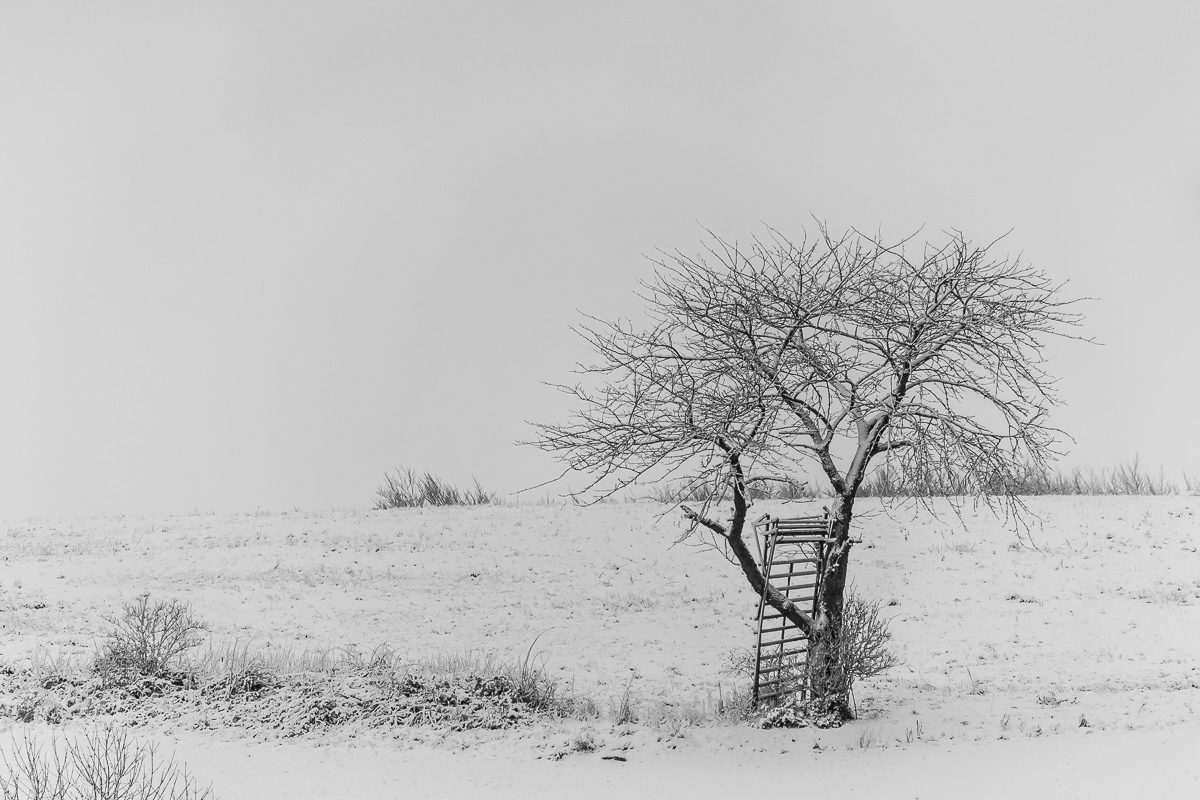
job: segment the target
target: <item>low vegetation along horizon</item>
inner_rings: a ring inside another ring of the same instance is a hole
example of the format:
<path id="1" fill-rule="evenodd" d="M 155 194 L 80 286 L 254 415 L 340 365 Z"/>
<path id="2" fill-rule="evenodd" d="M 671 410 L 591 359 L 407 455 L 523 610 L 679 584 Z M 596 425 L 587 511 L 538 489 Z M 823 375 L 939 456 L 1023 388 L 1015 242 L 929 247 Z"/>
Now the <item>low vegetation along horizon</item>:
<path id="1" fill-rule="evenodd" d="M 1168 479 L 1165 470 L 1146 471 L 1136 457 L 1128 462 L 1100 469 L 1075 467 L 1068 470 L 1027 468 L 1006 487 L 996 487 L 996 492 L 1006 491 L 1017 496 L 1078 495 L 1091 496 L 1116 495 L 1156 496 L 1200 493 L 1200 479 L 1185 471 L 1179 483 Z M 384 473 L 384 483 L 377 490 L 373 508 L 377 510 L 431 506 L 504 504 L 501 494 L 484 489 L 474 478 L 470 489 L 465 489 L 429 471 L 421 472 L 402 465 L 392 473 Z M 950 476 L 943 480 L 932 479 L 927 475 L 917 482 L 884 465 L 872 472 L 859 490 L 859 497 L 894 498 L 950 497 L 966 494 Z M 624 494 L 626 500 L 648 500 L 661 503 L 702 502 L 710 499 L 711 486 L 680 481 L 664 481 Z M 791 477 L 776 481 L 759 483 L 747 489 L 752 500 L 802 500 L 831 496 L 827 490 L 813 488 L 809 480 Z M 554 502 L 554 496 L 547 492 L 542 502 Z"/>
<path id="2" fill-rule="evenodd" d="M 14 725 L 1 797 L 58 796 L 16 793 L 12 781 L 42 764 L 21 726 L 44 724 L 89 732 L 56 740 L 62 781 L 75 781 L 97 745 L 141 753 L 120 731 L 238 731 L 251 738 L 341 737 L 374 730 L 436 743 L 448 736 L 504 736 L 516 730 L 549 730 L 533 745 L 554 759 L 590 752 L 620 758 L 716 726 L 819 725 L 820 714 L 751 708 L 747 654 L 752 646 L 756 600 L 721 558 L 701 548 L 672 548 L 681 524 L 658 502 L 512 506 L 478 486 L 464 493 L 431 474 L 400 470 L 386 488 L 406 501 L 363 511 L 28 522 L 8 525 L 2 546 L 0 713 Z M 1200 688 L 1198 644 L 1172 634 L 1200 626 L 1200 569 L 1196 533 L 1200 502 L 1164 480 L 1149 478 L 1134 464 L 1046 482 L 1027 500 L 1035 522 L 1021 535 L 984 507 L 957 507 L 937 496 L 917 506 L 870 496 L 861 503 L 852 568 L 854 607 L 873 619 L 890 668 L 859 675 L 854 688 L 856 722 L 822 734 L 827 745 L 857 748 L 911 746 L 927 740 L 1029 738 L 1181 724 L 1191 718 L 1182 691 Z M 759 496 L 755 510 L 786 516 L 820 511 L 820 498 Z M 211 797 L 189 774 L 161 770 L 137 779 L 177 787 L 163 797 Z M 668 503 L 683 499 L 677 489 L 647 498 Z"/>

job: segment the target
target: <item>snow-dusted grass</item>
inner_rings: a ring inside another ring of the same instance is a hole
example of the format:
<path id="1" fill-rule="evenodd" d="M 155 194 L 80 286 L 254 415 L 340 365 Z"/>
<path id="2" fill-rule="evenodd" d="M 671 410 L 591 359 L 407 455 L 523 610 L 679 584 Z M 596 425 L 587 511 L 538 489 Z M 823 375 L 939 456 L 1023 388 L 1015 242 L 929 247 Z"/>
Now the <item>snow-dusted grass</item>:
<path id="1" fill-rule="evenodd" d="M 525 751 L 576 753 L 569 744 L 580 726 L 591 726 L 595 754 L 607 754 L 686 740 L 719 749 L 778 733 L 710 727 L 746 684 L 722 671 L 732 654 L 752 643 L 754 598 L 737 571 L 712 552 L 672 545 L 680 530 L 661 504 L 647 503 L 578 507 L 550 505 L 345 512 L 8 522 L 0 541 L 0 656 L 10 668 L 67 669 L 86 665 L 113 612 L 142 593 L 184 600 L 211 625 L 213 639 L 194 653 L 269 658 L 273 669 L 312 669 L 353 652 L 363 659 L 384 643 L 408 663 L 494 658 L 505 662 L 533 651 L 563 692 L 594 709 L 560 733 L 515 734 Z M 821 747 L 875 752 L 936 742 L 1065 741 L 1102 732 L 1164 730 L 1195 722 L 1200 700 L 1200 497 L 1040 497 L 1028 502 L 1041 519 L 1023 538 L 982 507 L 957 515 L 940 499 L 937 516 L 860 501 L 851 574 L 859 593 L 882 601 L 902 665 L 855 688 L 861 719 L 838 731 L 820 731 Z M 811 514 L 817 503 L 759 502 L 752 513 Z M 614 726 L 622 714 L 651 724 L 647 741 Z"/>

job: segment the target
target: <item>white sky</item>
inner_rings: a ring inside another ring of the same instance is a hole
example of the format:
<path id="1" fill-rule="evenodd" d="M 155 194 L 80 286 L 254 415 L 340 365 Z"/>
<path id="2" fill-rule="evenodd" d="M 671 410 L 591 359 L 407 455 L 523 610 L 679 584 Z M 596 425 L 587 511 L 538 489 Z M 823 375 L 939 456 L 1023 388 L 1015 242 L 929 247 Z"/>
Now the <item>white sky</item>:
<path id="1" fill-rule="evenodd" d="M 452 3 L 3 4 L 0 18 L 0 516 L 367 507 L 383 471 L 401 462 L 510 493 L 558 471 L 545 454 L 512 444 L 533 434 L 524 420 L 562 420 L 565 402 L 541 381 L 562 381 L 586 352 L 567 330 L 583 310 L 606 318 L 639 312 L 633 290 L 655 248 L 698 251 L 704 224 L 727 238 L 746 238 L 766 223 L 796 237 L 813 217 L 897 235 L 955 227 L 982 241 L 1013 229 L 1005 247 L 1095 300 L 1085 330 L 1105 346 L 1053 343 L 1050 355 L 1066 406 L 1054 420 L 1078 440 L 1069 463 L 1104 467 L 1140 453 L 1144 464 L 1200 476 L 1200 377 L 1192 347 L 1200 338 L 1200 6 L 1192 3 L 1001 3 L 456 4 Z"/>

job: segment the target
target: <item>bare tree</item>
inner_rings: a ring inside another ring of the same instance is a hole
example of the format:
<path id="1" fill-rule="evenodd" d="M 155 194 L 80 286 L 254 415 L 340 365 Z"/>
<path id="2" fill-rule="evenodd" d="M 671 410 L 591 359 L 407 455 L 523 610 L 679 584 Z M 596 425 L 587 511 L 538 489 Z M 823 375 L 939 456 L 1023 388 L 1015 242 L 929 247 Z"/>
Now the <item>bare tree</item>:
<path id="1" fill-rule="evenodd" d="M 577 369 L 581 383 L 561 387 L 579 406 L 568 424 L 539 424 L 535 444 L 591 478 L 579 495 L 598 499 L 638 483 L 681 477 L 686 490 L 704 485 L 709 501 L 697 510 L 682 506 L 692 536 L 701 535 L 740 568 L 752 589 L 813 639 L 810 667 L 817 696 L 845 695 L 828 654 L 837 652 L 845 594 L 854 501 L 874 459 L 916 484 L 937 483 L 1020 512 L 1020 501 L 1012 491 L 1016 478 L 1054 458 L 1057 430 L 1049 425 L 1046 411 L 1055 404 L 1053 381 L 1043 370 L 1042 337 L 1079 322 L 1056 283 L 1016 260 L 997 259 L 953 231 L 940 243 L 916 247 L 911 238 L 892 244 L 855 231 L 835 238 L 822 226 L 817 236 L 793 243 L 774 231 L 745 248 L 715 237 L 699 258 L 676 253 L 656 261 L 656 278 L 642 285 L 649 323 L 596 321 L 579 329 L 599 360 Z M 797 606 L 768 584 L 744 539 L 751 485 L 796 474 L 815 471 L 830 487 L 834 540 L 814 616 Z M 712 507 L 731 498 L 732 519 L 714 520 Z"/>

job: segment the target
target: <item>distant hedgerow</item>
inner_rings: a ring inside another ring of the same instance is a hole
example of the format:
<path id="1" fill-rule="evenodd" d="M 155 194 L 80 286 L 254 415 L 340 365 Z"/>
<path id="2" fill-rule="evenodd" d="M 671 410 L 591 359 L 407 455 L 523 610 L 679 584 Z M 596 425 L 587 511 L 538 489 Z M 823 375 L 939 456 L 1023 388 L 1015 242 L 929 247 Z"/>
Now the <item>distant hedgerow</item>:
<path id="1" fill-rule="evenodd" d="M 644 498 L 661 503 L 703 502 L 722 497 L 727 493 L 719 486 L 714 486 L 710 483 L 689 483 L 685 481 L 672 482 L 666 481 L 651 487 Z M 814 490 L 804 481 L 790 478 L 776 481 L 757 482 L 746 486 L 747 497 L 751 500 L 809 500 L 822 496 L 819 492 Z"/>
<path id="2" fill-rule="evenodd" d="M 1030 467 L 1005 476 L 998 476 L 990 483 L 982 487 L 985 494 L 999 495 L 1006 493 L 1023 496 L 1062 495 L 1160 495 L 1179 494 L 1179 487 L 1166 478 L 1162 470 L 1155 474 L 1145 471 L 1136 456 L 1131 462 L 1100 470 L 1082 470 L 1077 468 L 1066 472 Z M 964 495 L 970 491 L 960 476 L 952 472 L 943 474 L 927 473 L 907 475 L 884 464 L 861 485 L 859 497 L 928 497 Z M 1193 481 L 1186 473 L 1184 479 L 1188 492 L 1193 491 Z"/>
<path id="3" fill-rule="evenodd" d="M 379 510 L 410 507 L 466 505 L 486 505 L 500 503 L 499 497 L 495 493 L 487 491 L 474 479 L 472 489 L 463 490 L 453 484 L 438 477 L 427 471 L 422 474 L 413 469 L 401 466 L 393 474 L 385 473 L 385 484 L 378 488 L 374 509 Z"/>

